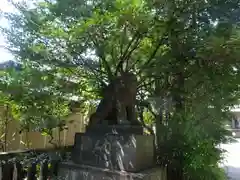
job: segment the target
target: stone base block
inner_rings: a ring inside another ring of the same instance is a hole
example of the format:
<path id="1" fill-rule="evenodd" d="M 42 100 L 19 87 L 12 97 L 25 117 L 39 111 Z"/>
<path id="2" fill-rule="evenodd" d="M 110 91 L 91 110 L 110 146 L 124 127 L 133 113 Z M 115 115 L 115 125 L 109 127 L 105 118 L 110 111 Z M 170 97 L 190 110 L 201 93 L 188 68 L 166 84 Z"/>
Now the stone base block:
<path id="1" fill-rule="evenodd" d="M 107 134 L 103 136 L 100 136 L 96 134 L 76 134 L 75 139 L 75 143 L 72 155 L 72 159 L 75 163 L 79 164 L 83 164 L 103 168 L 107 168 L 111 170 L 122 170 L 130 172 L 137 172 L 154 166 L 154 141 L 153 136 L 140 135 L 132 134 L 121 135 L 117 134 Z"/>
<path id="2" fill-rule="evenodd" d="M 93 126 L 88 128 L 87 129 L 86 133 L 89 134 L 93 134 L 104 135 L 108 133 L 117 134 L 139 134 L 143 135 L 143 128 L 142 126 L 126 125 L 111 125 L 97 124 Z"/>
<path id="3" fill-rule="evenodd" d="M 61 163 L 59 167 L 59 174 L 57 178 L 59 180 L 166 180 L 166 173 L 165 169 L 158 168 L 154 168 L 150 169 L 137 173 L 132 173 L 120 171 L 113 171 L 101 168 L 98 168 L 90 166 L 76 164 L 69 162 L 65 162 L 67 163 Z"/>

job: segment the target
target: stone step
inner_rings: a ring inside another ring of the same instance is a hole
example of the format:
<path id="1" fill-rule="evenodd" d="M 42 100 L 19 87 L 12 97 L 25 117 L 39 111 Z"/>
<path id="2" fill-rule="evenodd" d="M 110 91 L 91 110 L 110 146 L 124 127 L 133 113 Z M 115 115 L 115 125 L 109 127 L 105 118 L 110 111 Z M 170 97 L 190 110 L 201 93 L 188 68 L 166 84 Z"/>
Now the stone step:
<path id="1" fill-rule="evenodd" d="M 64 162 L 59 165 L 59 173 L 57 179 L 60 180 L 166 180 L 166 170 L 163 168 L 156 167 L 154 168 L 148 169 L 138 173 L 134 173 L 123 171 L 112 170 L 85 165 L 82 165 L 76 164 L 72 162 Z"/>
<path id="2" fill-rule="evenodd" d="M 93 126 L 88 128 L 86 132 L 86 134 L 96 134 L 103 135 L 107 133 L 120 134 L 143 134 L 143 128 L 142 126 L 126 125 L 111 125 L 97 124 Z"/>

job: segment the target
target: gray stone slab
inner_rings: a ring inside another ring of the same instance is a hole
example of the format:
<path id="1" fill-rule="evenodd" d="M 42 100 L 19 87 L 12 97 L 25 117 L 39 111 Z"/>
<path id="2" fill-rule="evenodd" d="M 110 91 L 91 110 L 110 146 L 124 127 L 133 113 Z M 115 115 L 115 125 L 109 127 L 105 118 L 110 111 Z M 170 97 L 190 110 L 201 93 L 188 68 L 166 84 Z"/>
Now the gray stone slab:
<path id="1" fill-rule="evenodd" d="M 103 168 L 107 168 L 111 170 L 122 170 L 130 172 L 137 172 L 148 168 L 154 166 L 154 141 L 153 136 L 130 134 L 121 135 L 117 134 L 108 133 L 103 136 L 100 136 L 96 134 L 77 134 L 75 137 L 75 144 L 74 149 L 72 155 L 72 160 L 76 163 L 80 164 L 84 164 Z"/>
<path id="2" fill-rule="evenodd" d="M 105 135 L 106 133 L 123 134 L 143 134 L 143 128 L 142 126 L 126 125 L 109 125 L 101 124 L 97 124 L 91 127 L 87 128 L 86 134 L 94 134 Z"/>
<path id="3" fill-rule="evenodd" d="M 67 162 L 65 163 L 61 163 L 59 167 L 59 173 L 57 179 L 60 180 L 166 180 L 166 173 L 165 169 L 158 167 L 160 168 L 153 168 L 143 171 L 139 173 L 133 173 L 121 171 L 118 171 L 114 170 L 114 171 L 102 168 L 98 168 L 90 166 L 84 165 L 75 164 L 71 162 Z"/>

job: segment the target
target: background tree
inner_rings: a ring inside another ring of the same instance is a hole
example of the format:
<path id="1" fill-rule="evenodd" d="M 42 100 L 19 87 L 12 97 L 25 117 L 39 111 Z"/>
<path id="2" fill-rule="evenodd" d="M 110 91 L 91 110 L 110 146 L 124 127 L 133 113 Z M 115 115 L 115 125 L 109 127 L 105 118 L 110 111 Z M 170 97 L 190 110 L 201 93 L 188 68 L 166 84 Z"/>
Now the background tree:
<path id="1" fill-rule="evenodd" d="M 39 131 L 49 136 L 50 136 L 49 144 L 50 143 L 56 146 L 62 143 L 58 139 L 56 143 L 52 133 L 54 128 L 58 127 L 61 132 L 66 127 L 65 122 L 65 118 L 70 112 L 69 104 L 68 104 L 70 100 L 64 98 L 60 95 L 56 95 L 50 87 L 46 87 L 46 83 L 54 83 L 46 78 L 46 74 L 43 75 L 43 72 L 39 71 L 34 71 L 34 69 L 29 69 L 29 65 L 25 64 L 22 64 L 20 70 L 13 67 L 7 67 L 2 71 L 3 75 L 1 79 L 1 101 L 0 105 L 4 108 L 2 117 L 7 131 L 7 122 L 14 119 L 19 120 L 21 126 L 17 133 L 23 133 L 31 131 Z M 39 82 L 38 78 L 44 80 Z M 28 148 L 29 146 L 28 141 L 26 144 Z"/>
<path id="2" fill-rule="evenodd" d="M 156 138 L 159 162 L 169 167 L 168 179 L 221 179 L 218 165 L 222 151 L 216 146 L 227 140 L 224 124 L 229 118 L 229 109 L 239 98 L 239 32 L 238 28 L 239 18 L 238 1 L 185 1 L 171 0 L 166 2 L 162 1 L 127 0 L 103 0 L 85 1 L 57 0 L 36 2 L 32 8 L 25 4 L 14 4 L 20 13 L 16 14 L 7 13 L 3 15 L 11 22 L 11 27 L 2 29 L 8 40 L 8 48 L 15 56 L 19 62 L 24 64 L 24 72 L 16 75 L 11 74 L 12 80 L 10 84 L 22 83 L 19 87 L 26 88 L 24 94 L 35 99 L 27 100 L 19 96 L 22 106 L 34 102 L 38 103 L 44 113 L 43 117 L 51 114 L 45 106 L 51 104 L 50 109 L 55 109 L 55 105 L 59 105 L 59 97 L 80 96 L 83 103 L 101 97 L 101 92 L 105 85 L 122 71 L 132 71 L 136 73 L 139 81 L 138 92 L 138 116 L 150 132 L 154 133 L 152 127 L 156 127 Z M 36 112 L 33 109 L 33 115 L 28 114 L 23 110 L 23 115 L 34 116 Z M 30 91 L 26 89 L 33 89 L 29 95 Z M 13 98 L 17 98 L 16 92 Z"/>

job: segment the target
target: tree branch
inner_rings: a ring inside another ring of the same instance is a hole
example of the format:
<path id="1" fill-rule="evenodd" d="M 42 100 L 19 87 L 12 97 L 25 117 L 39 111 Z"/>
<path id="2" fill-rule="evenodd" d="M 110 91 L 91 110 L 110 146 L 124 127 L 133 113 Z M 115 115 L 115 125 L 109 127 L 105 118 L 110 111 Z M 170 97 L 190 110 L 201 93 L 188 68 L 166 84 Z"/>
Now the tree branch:
<path id="1" fill-rule="evenodd" d="M 141 107 L 142 106 L 138 106 L 139 116 L 139 120 L 140 118 L 141 123 L 143 126 L 145 128 L 149 131 L 151 135 L 154 135 L 154 132 L 152 128 L 146 125 L 145 121 L 144 123 L 143 111 Z"/>
<path id="2" fill-rule="evenodd" d="M 150 84 L 154 83 L 155 80 L 151 80 L 150 82 L 146 83 L 140 83 L 138 87 L 137 88 L 138 90 L 145 86 L 152 85 Z"/>
<path id="3" fill-rule="evenodd" d="M 132 39 L 128 44 L 123 54 L 120 56 L 119 61 L 119 62 L 116 67 L 115 74 L 116 76 L 117 74 L 121 69 L 123 64 L 126 59 L 125 58 L 127 55 L 130 49 L 130 48 L 134 42 L 138 37 L 139 36 L 139 32 L 137 31 L 134 35 Z"/>
<path id="4" fill-rule="evenodd" d="M 149 65 L 155 56 L 158 50 L 162 44 L 163 39 L 159 41 L 159 42 L 152 53 L 149 58 L 145 64 L 145 66 Z"/>
<path id="5" fill-rule="evenodd" d="M 133 52 L 138 48 L 141 41 L 141 40 L 140 36 L 139 36 L 135 43 L 133 47 L 129 52 L 124 59 L 125 59 L 126 63 L 126 70 L 128 70 L 128 66 L 130 58 Z"/>
<path id="6" fill-rule="evenodd" d="M 90 36 L 92 35 L 88 33 L 90 38 L 91 38 L 94 45 L 97 50 L 97 54 L 101 59 L 103 63 L 104 68 L 106 69 L 109 80 L 111 80 L 113 78 L 113 74 L 109 65 L 105 58 L 104 53 L 103 46 L 101 47 L 98 45 L 101 43 L 97 42 L 97 40 L 92 37 L 94 36 Z"/>

